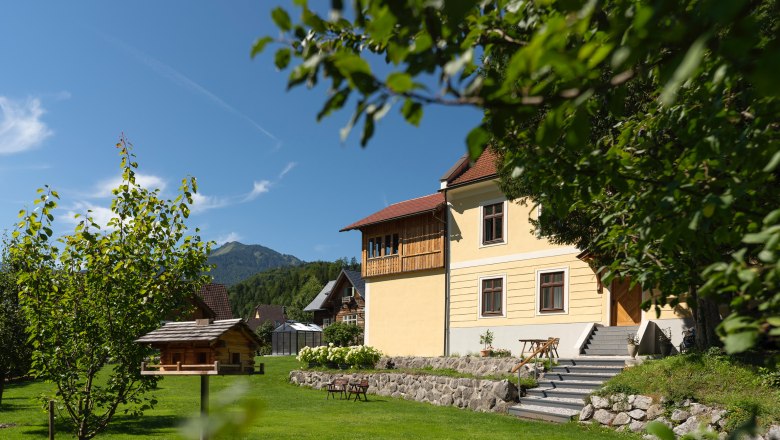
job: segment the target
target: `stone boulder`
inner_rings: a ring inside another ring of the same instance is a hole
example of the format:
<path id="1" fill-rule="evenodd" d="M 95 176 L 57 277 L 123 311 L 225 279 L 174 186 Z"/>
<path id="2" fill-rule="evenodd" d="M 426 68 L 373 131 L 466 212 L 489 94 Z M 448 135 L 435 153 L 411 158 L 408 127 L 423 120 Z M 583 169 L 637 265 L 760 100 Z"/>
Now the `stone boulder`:
<path id="1" fill-rule="evenodd" d="M 599 409 L 594 412 L 593 419 L 603 425 L 611 425 L 611 424 L 615 417 L 615 415 L 608 411 L 604 409 Z"/>
<path id="2" fill-rule="evenodd" d="M 580 413 L 579 418 L 580 421 L 584 421 L 588 420 L 593 417 L 595 410 L 593 404 L 589 404 L 584 407 L 583 408 Z"/>

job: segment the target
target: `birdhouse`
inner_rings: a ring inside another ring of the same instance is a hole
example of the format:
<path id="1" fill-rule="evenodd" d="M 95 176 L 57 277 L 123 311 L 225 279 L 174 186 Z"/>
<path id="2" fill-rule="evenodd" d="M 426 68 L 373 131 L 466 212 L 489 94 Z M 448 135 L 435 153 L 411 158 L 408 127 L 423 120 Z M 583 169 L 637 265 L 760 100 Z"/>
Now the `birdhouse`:
<path id="1" fill-rule="evenodd" d="M 141 363 L 141 375 L 203 375 L 254 374 L 254 356 L 261 343 L 260 339 L 253 333 L 243 319 L 218 320 L 204 319 L 197 319 L 193 321 L 165 323 L 162 327 L 149 333 L 138 339 L 135 342 L 152 346 L 160 351 L 160 360 L 158 365 Z"/>

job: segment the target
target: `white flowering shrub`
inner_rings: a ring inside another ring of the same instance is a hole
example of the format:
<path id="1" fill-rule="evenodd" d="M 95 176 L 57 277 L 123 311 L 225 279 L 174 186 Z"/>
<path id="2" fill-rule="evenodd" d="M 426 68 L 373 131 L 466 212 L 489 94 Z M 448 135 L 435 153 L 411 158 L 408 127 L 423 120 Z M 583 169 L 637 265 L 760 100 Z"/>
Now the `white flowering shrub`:
<path id="1" fill-rule="evenodd" d="M 382 355 L 381 351 L 369 346 L 362 346 L 338 347 L 331 343 L 327 346 L 311 347 L 305 347 L 300 350 L 296 359 L 301 362 L 319 366 L 332 364 L 339 365 L 347 364 L 352 368 L 372 368 L 378 361 Z"/>

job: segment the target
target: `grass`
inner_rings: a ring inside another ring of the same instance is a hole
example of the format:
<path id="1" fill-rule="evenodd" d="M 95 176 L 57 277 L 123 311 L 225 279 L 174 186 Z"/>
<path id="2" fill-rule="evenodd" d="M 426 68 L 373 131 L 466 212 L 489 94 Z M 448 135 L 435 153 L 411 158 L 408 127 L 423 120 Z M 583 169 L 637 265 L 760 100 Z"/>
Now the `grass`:
<path id="1" fill-rule="evenodd" d="M 301 367 L 293 357 L 265 357 L 266 374 L 246 377 L 216 376 L 210 378 L 212 409 L 220 407 L 219 400 L 225 400 L 225 390 L 244 380 L 247 385 L 248 395 L 258 406 L 259 412 L 242 435 L 231 435 L 223 438 L 326 439 L 334 438 L 355 439 L 447 439 L 453 438 L 476 439 L 576 439 L 629 438 L 629 436 L 600 428 L 581 426 L 575 423 L 560 425 L 520 420 L 506 415 L 477 412 L 371 395 L 368 402 L 355 402 L 343 400 L 326 400 L 324 391 L 294 386 L 288 383 L 288 371 Z M 106 439 L 173 439 L 182 438 L 178 427 L 189 418 L 197 414 L 199 406 L 199 379 L 195 377 L 168 377 L 161 381 L 155 396 L 160 403 L 142 417 L 136 418 L 120 414 L 114 419 L 108 431 L 97 438 Z M 12 423 L 17 426 L 0 430 L 0 439 L 40 438 L 46 436 L 46 414 L 35 399 L 39 394 L 51 392 L 51 385 L 40 381 L 9 384 L 5 394 L 3 408 L 0 412 L 0 424 Z M 227 402 L 219 412 L 228 416 L 240 416 L 243 406 L 239 403 Z M 63 424 L 58 429 L 58 438 L 70 438 Z"/>
<path id="2" fill-rule="evenodd" d="M 643 394 L 659 398 L 663 396 L 672 401 L 679 402 L 685 399 L 691 399 L 706 405 L 713 405 L 725 408 L 731 412 L 729 423 L 733 427 L 745 421 L 752 409 L 757 411 L 759 425 L 766 426 L 772 422 L 780 421 L 780 386 L 775 380 L 777 374 L 740 361 L 739 359 L 715 352 L 682 354 L 657 360 L 647 361 L 635 367 L 629 368 L 619 375 L 609 380 L 598 394 L 605 395 L 620 392 L 628 394 Z"/>

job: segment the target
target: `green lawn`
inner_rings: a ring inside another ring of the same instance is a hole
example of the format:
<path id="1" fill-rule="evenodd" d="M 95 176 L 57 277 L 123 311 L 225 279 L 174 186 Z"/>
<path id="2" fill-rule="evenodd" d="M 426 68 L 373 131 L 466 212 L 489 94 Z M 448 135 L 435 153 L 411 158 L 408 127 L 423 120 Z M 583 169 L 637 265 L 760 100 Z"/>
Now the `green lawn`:
<path id="1" fill-rule="evenodd" d="M 343 400 L 326 400 L 326 392 L 290 385 L 287 381 L 289 371 L 299 366 L 293 357 L 265 357 L 266 374 L 246 378 L 233 376 L 211 377 L 211 408 L 223 407 L 218 414 L 238 417 L 247 406 L 247 402 L 220 404 L 219 400 L 231 400 L 221 391 L 245 380 L 246 396 L 253 399 L 259 410 L 242 436 L 227 438 L 316 439 L 448 439 L 453 438 L 476 439 L 578 439 L 627 438 L 631 436 L 601 429 L 580 426 L 574 423 L 563 425 L 525 421 L 509 416 L 469 411 L 371 395 L 368 402 L 355 402 Z M 98 437 L 111 439 L 140 438 L 182 438 L 178 428 L 199 409 L 199 379 L 195 377 L 168 377 L 163 380 L 155 394 L 159 404 L 142 417 L 136 418 L 120 415 L 115 418 L 108 432 Z M 7 386 L 0 423 L 12 423 L 18 426 L 0 430 L 0 439 L 36 438 L 45 436 L 47 415 L 33 398 L 50 389 L 50 385 L 38 382 L 29 382 Z M 57 438 L 69 438 L 62 426 Z"/>

